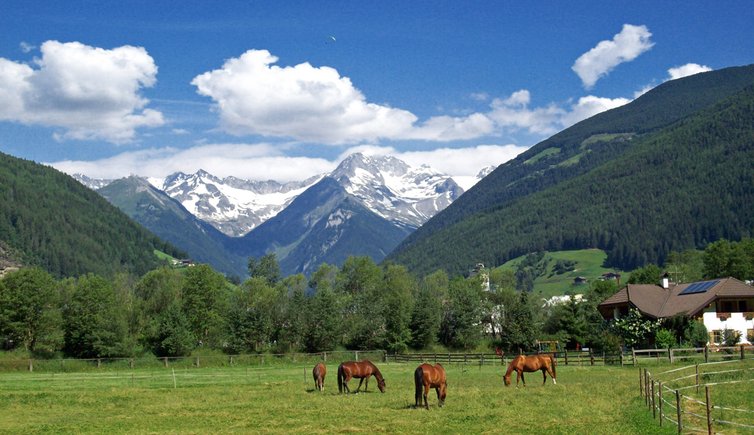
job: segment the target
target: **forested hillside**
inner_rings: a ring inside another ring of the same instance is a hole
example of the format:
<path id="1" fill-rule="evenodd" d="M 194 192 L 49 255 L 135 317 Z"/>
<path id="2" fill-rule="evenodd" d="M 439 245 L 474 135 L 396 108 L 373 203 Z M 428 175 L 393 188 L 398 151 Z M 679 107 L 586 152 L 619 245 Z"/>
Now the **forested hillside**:
<path id="1" fill-rule="evenodd" d="M 670 251 L 704 247 L 707 243 L 723 238 L 736 240 L 750 235 L 754 227 L 754 210 L 750 205 L 754 196 L 752 164 L 754 155 L 754 67 L 750 66 L 698 75 L 665 84 L 626 106 L 589 119 L 545 141 L 498 169 L 411 236 L 388 258 L 406 265 L 420 274 L 443 268 L 452 274 L 465 273 L 476 261 L 495 266 L 517 256 L 533 251 L 599 248 L 609 253 L 606 265 L 628 270 L 647 263 L 661 263 Z"/>
<path id="2" fill-rule="evenodd" d="M 228 237 L 210 224 L 200 220 L 187 211 L 180 203 L 149 184 L 147 180 L 136 176 L 116 180 L 97 191 L 107 200 L 158 236 L 165 240 L 169 240 L 175 245 L 186 251 L 188 256 L 196 262 L 211 264 L 217 270 L 230 276 L 242 277 L 247 274 L 247 261 L 245 257 L 236 256 L 226 250 L 223 244 Z"/>
<path id="3" fill-rule="evenodd" d="M 179 255 L 175 248 L 161 240 L 133 221 L 95 192 L 85 187 L 70 177 L 56 170 L 39 164 L 0 153 L 0 241 L 15 252 L 19 260 L 28 265 L 38 265 L 58 277 L 75 276 L 90 272 L 106 275 L 125 270 L 141 275 L 159 264 L 153 250 L 158 249 L 174 255 Z"/>

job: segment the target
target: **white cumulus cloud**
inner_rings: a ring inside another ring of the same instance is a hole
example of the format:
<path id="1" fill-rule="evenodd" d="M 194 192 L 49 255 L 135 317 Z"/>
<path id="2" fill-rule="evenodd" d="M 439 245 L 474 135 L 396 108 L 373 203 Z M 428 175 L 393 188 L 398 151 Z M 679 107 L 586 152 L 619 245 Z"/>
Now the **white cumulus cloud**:
<path id="1" fill-rule="evenodd" d="M 315 67 L 308 63 L 282 67 L 277 65 L 278 59 L 266 50 L 248 50 L 239 57 L 227 60 L 221 68 L 198 75 L 191 82 L 200 94 L 211 98 L 220 117 L 222 128 L 229 133 L 237 135 L 255 134 L 276 137 L 290 137 L 298 140 L 334 144 L 343 144 L 384 139 L 415 139 L 444 141 L 468 139 L 492 132 L 493 123 L 483 115 L 477 114 L 466 117 L 437 116 L 417 124 L 417 117 L 409 111 L 369 102 L 360 90 L 356 88 L 348 77 L 341 76 L 337 70 L 327 66 Z"/>
<path id="2" fill-rule="evenodd" d="M 705 65 L 701 65 L 694 63 L 689 63 L 684 65 L 676 67 L 670 68 L 668 71 L 669 76 L 669 80 L 672 80 L 685 77 L 699 73 L 703 72 L 707 72 L 713 69 Z"/>
<path id="3" fill-rule="evenodd" d="M 617 66 L 622 63 L 631 61 L 651 48 L 655 44 L 650 41 L 651 34 L 646 26 L 642 25 L 638 26 L 628 24 L 624 24 L 621 32 L 615 35 L 612 40 L 603 40 L 590 50 L 579 57 L 571 68 L 580 78 L 585 88 L 589 89 L 593 87 L 598 80 L 606 75 Z"/>
<path id="4" fill-rule="evenodd" d="M 285 67 L 274 65 L 279 59 L 266 50 L 249 50 L 239 57 L 227 60 L 221 68 L 198 75 L 190 82 L 197 87 L 197 92 L 214 100 L 223 128 L 233 134 L 259 134 L 268 136 L 291 137 L 299 140 L 332 143 L 343 143 L 361 140 L 370 140 L 382 137 L 395 137 L 410 129 L 417 118 L 410 112 L 367 102 L 363 94 L 353 86 L 349 78 L 340 76 L 336 69 L 328 67 L 314 67 L 308 63 Z"/>
<path id="5" fill-rule="evenodd" d="M 115 143 L 123 143 L 133 140 L 137 128 L 164 125 L 162 114 L 156 110 L 145 108 L 149 101 L 140 95 L 141 89 L 152 86 L 156 83 L 157 66 L 144 48 L 129 46 L 105 49 L 88 46 L 77 42 L 62 43 L 57 41 L 46 41 L 40 48 L 41 56 L 30 65 L 0 58 L 0 120 L 62 128 L 63 132 L 56 132 L 55 136 L 60 139 L 101 139 Z"/>

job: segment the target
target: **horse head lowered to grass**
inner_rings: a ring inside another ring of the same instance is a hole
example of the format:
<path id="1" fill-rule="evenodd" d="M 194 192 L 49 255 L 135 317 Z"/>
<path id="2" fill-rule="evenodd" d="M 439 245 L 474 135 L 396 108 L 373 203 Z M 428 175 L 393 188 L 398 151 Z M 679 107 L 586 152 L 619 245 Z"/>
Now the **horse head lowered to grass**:
<path id="1" fill-rule="evenodd" d="M 505 386 L 511 385 L 511 373 L 516 370 L 517 378 L 516 386 L 518 386 L 519 377 L 525 387 L 524 372 L 531 372 L 542 371 L 543 375 L 543 386 L 546 382 L 547 374 L 551 376 L 554 385 L 556 382 L 556 360 L 552 355 L 546 354 L 540 354 L 536 355 L 520 355 L 515 357 L 509 364 L 506 372 L 503 378 Z"/>
<path id="2" fill-rule="evenodd" d="M 358 392 L 362 385 L 366 380 L 365 391 L 367 391 L 369 379 L 373 374 L 377 380 L 379 390 L 384 393 L 386 386 L 385 381 L 378 368 L 370 360 L 352 361 L 344 362 L 339 365 L 337 375 L 339 392 L 351 393 L 347 383 L 353 378 L 359 378 L 360 382 L 355 392 Z"/>

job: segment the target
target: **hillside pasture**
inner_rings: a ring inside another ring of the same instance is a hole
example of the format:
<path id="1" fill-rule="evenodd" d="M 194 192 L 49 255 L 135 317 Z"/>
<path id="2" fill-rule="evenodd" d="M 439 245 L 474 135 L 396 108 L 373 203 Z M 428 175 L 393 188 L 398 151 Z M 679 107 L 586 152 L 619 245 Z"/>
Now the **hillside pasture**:
<path id="1" fill-rule="evenodd" d="M 534 280 L 534 287 L 533 294 L 538 297 L 546 298 L 559 295 L 584 293 L 589 287 L 589 283 L 598 279 L 603 273 L 616 272 L 622 274 L 622 282 L 626 282 L 629 273 L 603 267 L 607 256 L 605 251 L 598 249 L 585 249 L 583 250 L 545 252 L 543 261 L 547 264 L 545 272 Z M 576 262 L 573 270 L 558 274 L 554 270 L 554 266 L 559 260 Z M 521 256 L 502 264 L 501 268 L 513 270 L 523 261 L 526 256 Z M 575 285 L 573 280 L 577 277 L 584 277 L 588 280 L 587 284 Z"/>
<path id="2" fill-rule="evenodd" d="M 373 378 L 367 393 L 338 395 L 336 378 L 337 362 L 329 365 L 324 392 L 315 391 L 310 365 L 294 364 L 268 367 L 172 368 L 53 373 L 21 372 L 0 373 L 0 433 L 142 433 L 147 432 L 214 433 L 218 432 L 255 433 L 544 433 L 673 433 L 668 426 L 661 430 L 646 409 L 638 392 L 636 370 L 632 368 L 558 366 L 558 384 L 542 385 L 540 373 L 527 374 L 528 386 L 524 388 L 503 387 L 502 377 L 504 366 L 447 365 L 448 393 L 445 407 L 439 409 L 434 391 L 429 396 L 430 411 L 414 408 L 413 364 L 377 363 L 386 378 L 387 389 L 384 395 L 378 392 Z"/>

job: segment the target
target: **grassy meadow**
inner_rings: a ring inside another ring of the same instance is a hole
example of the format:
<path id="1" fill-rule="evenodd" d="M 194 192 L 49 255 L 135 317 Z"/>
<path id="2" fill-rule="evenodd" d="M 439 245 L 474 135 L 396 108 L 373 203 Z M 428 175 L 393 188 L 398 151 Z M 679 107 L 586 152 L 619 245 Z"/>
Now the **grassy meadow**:
<path id="1" fill-rule="evenodd" d="M 534 289 L 532 293 L 532 297 L 542 298 L 573 293 L 583 293 L 589 288 L 588 284 L 582 285 L 574 285 L 574 279 L 579 276 L 587 278 L 590 282 L 594 281 L 606 272 L 616 272 L 624 275 L 623 282 L 628 279 L 628 273 L 603 267 L 607 255 L 604 251 L 597 249 L 585 249 L 582 250 L 545 252 L 545 257 L 548 262 L 547 269 L 543 275 L 538 277 L 534 280 Z M 553 267 L 558 260 L 568 260 L 577 262 L 574 270 L 561 274 L 554 273 Z M 515 270 L 516 266 L 526 257 L 522 256 L 511 260 L 500 266 L 501 268 Z"/>
<path id="2" fill-rule="evenodd" d="M 329 363 L 324 392 L 315 391 L 309 364 L 265 367 L 183 368 L 161 368 L 58 373 L 0 372 L 0 433 L 328 433 L 604 433 L 625 434 L 648 433 L 676 433 L 669 425 L 659 428 L 638 393 L 638 368 L 558 366 L 558 384 L 541 385 L 541 373 L 529 373 L 527 388 L 502 387 L 502 366 L 447 365 L 448 395 L 445 407 L 438 408 L 435 393 L 431 390 L 429 411 L 414 408 L 413 364 L 387 363 L 378 364 L 386 378 L 387 392 L 379 394 L 373 377 L 366 393 L 340 395 L 337 390 L 336 363 Z M 358 383 L 352 380 L 350 385 L 354 390 Z"/>

